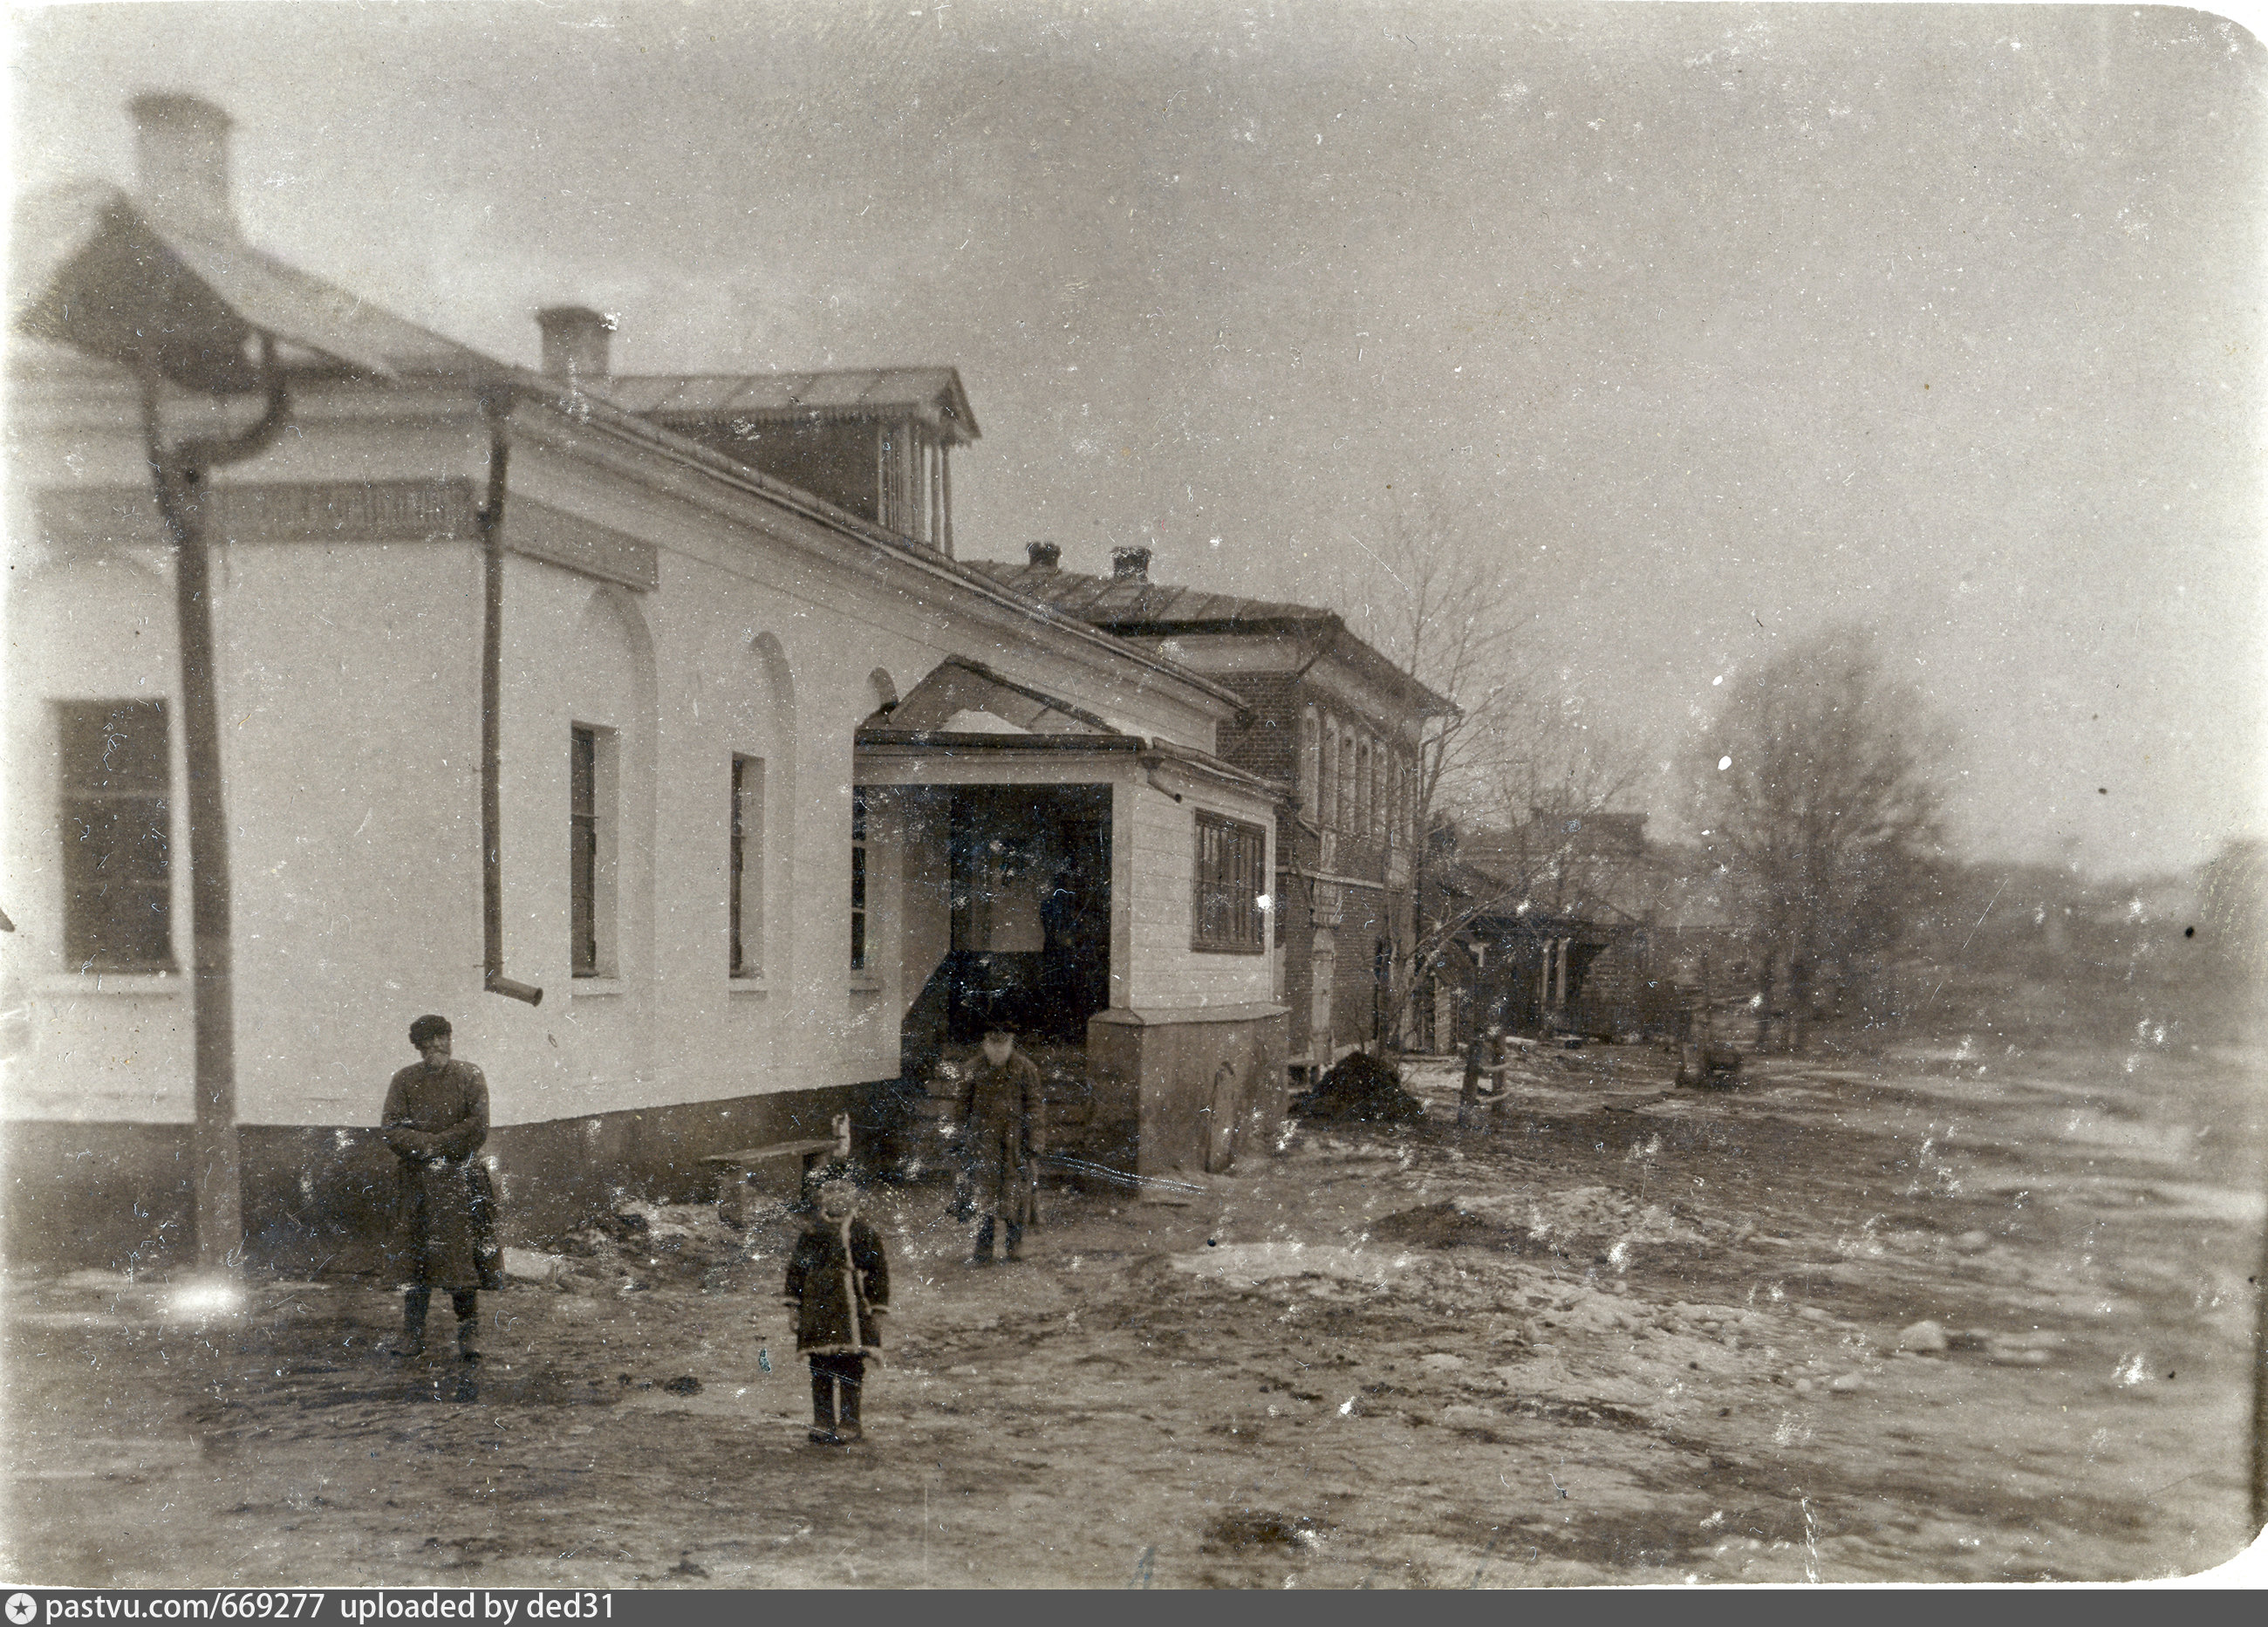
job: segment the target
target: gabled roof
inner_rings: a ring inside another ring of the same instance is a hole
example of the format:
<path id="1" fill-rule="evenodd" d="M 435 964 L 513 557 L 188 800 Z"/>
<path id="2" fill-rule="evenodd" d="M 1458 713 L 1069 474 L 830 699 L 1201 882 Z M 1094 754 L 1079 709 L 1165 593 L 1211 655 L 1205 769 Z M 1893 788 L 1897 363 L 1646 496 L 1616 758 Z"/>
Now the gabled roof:
<path id="1" fill-rule="evenodd" d="M 1044 750 L 1095 754 L 1132 754 L 1140 766 L 1152 770 L 1170 765 L 1280 805 L 1285 796 L 1283 786 L 1201 750 L 1162 738 L 1143 737 L 1069 701 L 1007 678 L 975 659 L 952 655 L 942 661 L 896 704 L 869 715 L 858 728 L 854 740 L 859 751 L 920 749 L 947 759 Z"/>
<path id="2" fill-rule="evenodd" d="M 1327 628 L 1341 623 L 1336 613 L 1320 607 L 1262 600 L 1152 582 L 1141 578 L 1097 577 L 1056 568 L 971 559 L 966 563 L 1012 589 L 1107 630 L 1160 634 L 1202 630 L 1284 630 L 1294 628 Z"/>
<path id="3" fill-rule="evenodd" d="M 1163 675 L 1233 712 L 1242 702 L 1232 690 L 1159 652 L 1113 638 L 1079 617 L 1034 615 L 1029 599 L 1006 593 L 989 576 L 918 546 L 697 442 L 660 416 L 649 416 L 566 381 L 499 361 L 410 322 L 246 243 L 229 228 L 173 218 L 107 180 L 78 180 L 24 195 L 12 206 L 7 315 L 10 329 L 119 364 L 149 364 L 187 389 L 219 393 L 256 393 L 268 386 L 253 350 L 261 334 L 279 341 L 286 372 L 504 387 L 510 395 L 566 413 L 577 423 L 647 446 L 734 489 L 758 493 L 859 540 L 932 579 L 944 579 Z M 966 409 L 957 375 L 949 368 L 900 371 L 949 377 L 956 412 Z"/>
<path id="4" fill-rule="evenodd" d="M 965 444 L 979 438 L 980 432 L 956 369 L 947 365 L 754 374 L 623 375 L 608 377 L 601 387 L 612 400 L 627 409 L 668 422 L 741 418 L 791 422 L 815 418 L 911 417 L 929 424 L 949 444 Z"/>
<path id="5" fill-rule="evenodd" d="M 909 732 L 1114 734 L 1124 733 L 1103 718 L 1076 704 L 1011 681 L 974 659 L 955 656 L 945 659 L 895 706 L 873 714 L 861 727 L 862 733 L 870 729 Z"/>
<path id="6" fill-rule="evenodd" d="M 109 182 L 78 181 L 27 195 L 17 206 L 11 243 L 11 327 L 113 357 L 142 353 L 170 376 L 198 387 L 246 391 L 260 387 L 248 343 L 262 331 L 335 368 L 384 378 L 438 375 L 470 380 L 510 378 L 518 371 L 362 300 L 333 283 L 298 269 L 208 224 L 166 217 Z M 121 305 L 118 293 L 129 286 L 139 291 L 131 313 Z"/>
<path id="7" fill-rule="evenodd" d="M 1259 600 L 1152 582 L 1143 577 L 1099 577 L 1049 566 L 971 559 L 963 563 L 1011 590 L 1109 633 L 1130 637 L 1167 637 L 1219 634 L 1295 634 L 1307 637 L 1317 650 L 1333 650 L 1371 679 L 1411 695 L 1419 716 L 1453 716 L 1460 709 L 1396 666 L 1349 629 L 1337 613 L 1318 607 Z"/>

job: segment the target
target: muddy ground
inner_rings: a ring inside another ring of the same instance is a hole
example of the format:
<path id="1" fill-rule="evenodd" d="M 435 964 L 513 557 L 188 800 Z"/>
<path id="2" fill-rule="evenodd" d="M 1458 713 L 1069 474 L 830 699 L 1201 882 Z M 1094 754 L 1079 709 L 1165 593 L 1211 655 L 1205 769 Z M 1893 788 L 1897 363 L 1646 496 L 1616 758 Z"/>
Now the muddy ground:
<path id="1" fill-rule="evenodd" d="M 889 1364 L 869 1385 L 866 1445 L 834 1450 L 806 1443 L 807 1384 L 776 1298 L 791 1219 L 774 1211 L 733 1233 L 708 1208 L 665 1207 L 557 1244 L 556 1277 L 487 1297 L 489 1359 L 387 1358 L 398 1301 L 375 1283 L 253 1280 L 245 1315 L 201 1318 L 162 1281 L 11 1271 L 6 1282 L 7 1576 L 31 1582 L 126 1585 L 1494 1587 L 1633 1582 L 2095 1579 L 2193 1573 L 2242 1547 L 2252 1313 L 2267 1138 L 2257 1060 L 2143 1038 L 2125 1051 L 1918 1050 L 1768 1065 L 1730 1092 L 1673 1089 L 1664 1056 L 1639 1046 L 1523 1051 L 1502 1121 L 1461 1131 L 1447 1063 L 1412 1068 L 1427 1118 L 1407 1130 L 1310 1125 L 1195 1193 L 1054 1192 L 1021 1266 L 972 1271 L 943 1187 L 889 1188 L 871 1196 L 896 1274 Z"/>

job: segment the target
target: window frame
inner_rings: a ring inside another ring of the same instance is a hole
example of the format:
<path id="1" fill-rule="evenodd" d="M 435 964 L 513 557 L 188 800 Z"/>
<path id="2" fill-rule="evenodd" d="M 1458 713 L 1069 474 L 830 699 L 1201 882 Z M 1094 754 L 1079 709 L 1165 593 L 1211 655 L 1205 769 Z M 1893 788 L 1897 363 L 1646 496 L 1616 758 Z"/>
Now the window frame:
<path id="1" fill-rule="evenodd" d="M 740 982 L 762 981 L 765 973 L 765 759 L 737 752 L 731 756 L 728 850 L 728 978 Z"/>
<path id="2" fill-rule="evenodd" d="M 124 975 L 166 975 L 179 970 L 173 933 L 173 710 L 166 698 L 58 699 L 52 703 L 58 771 L 56 809 L 63 949 L 67 967 L 77 971 Z M 142 773 L 130 780 L 108 766 L 115 741 L 131 738 L 118 725 L 121 716 L 138 716 L 144 725 L 130 763 Z M 136 899 L 144 899 L 155 922 L 135 943 L 119 942 L 118 924 L 133 918 Z M 92 893 L 100 899 L 122 880 L 127 894 L 120 909 L 93 909 L 87 894 L 92 877 L 104 880 Z M 104 742 L 99 757 L 84 760 L 73 750 L 89 737 Z M 97 850 L 88 846 L 99 828 L 112 844 Z M 110 868 L 122 854 L 134 867 Z M 119 843 L 118 831 L 141 831 Z M 88 730 L 99 718 L 101 733 L 90 737 Z M 156 837 L 154 856 L 144 846 L 151 835 Z"/>
<path id="3" fill-rule="evenodd" d="M 868 936 L 872 922 L 870 849 L 872 814 L 866 787 L 860 785 L 851 788 L 851 839 L 849 924 L 850 944 L 849 971 L 862 975 L 869 972 L 872 946 Z"/>
<path id="4" fill-rule="evenodd" d="M 1207 810 L 1194 810 L 1191 952 L 1262 955 L 1267 952 L 1267 931 L 1260 900 L 1267 892 L 1267 830 L 1263 826 Z M 1208 924 L 1225 916 L 1225 924 L 1211 928 Z"/>
<path id="5" fill-rule="evenodd" d="M 570 961 L 571 979 L 587 982 L 617 977 L 619 802 L 619 735 L 615 730 L 598 724 L 571 723 L 569 769 L 569 828 Z"/>
<path id="6" fill-rule="evenodd" d="M 1373 755 L 1370 738 L 1366 734 L 1357 734 L 1354 748 L 1355 775 L 1354 805 L 1351 831 L 1359 840 L 1367 841 L 1372 836 L 1373 793 Z"/>
<path id="7" fill-rule="evenodd" d="M 1356 776 L 1358 769 L 1354 732 L 1351 725 L 1342 727 L 1336 828 L 1351 837 L 1356 834 Z"/>

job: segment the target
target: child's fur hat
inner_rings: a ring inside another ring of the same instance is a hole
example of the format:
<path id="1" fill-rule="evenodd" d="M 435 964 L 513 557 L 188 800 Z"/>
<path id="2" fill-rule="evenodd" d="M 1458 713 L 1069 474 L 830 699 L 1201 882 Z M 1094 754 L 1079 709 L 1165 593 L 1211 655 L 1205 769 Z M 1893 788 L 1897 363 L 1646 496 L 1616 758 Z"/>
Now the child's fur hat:
<path id="1" fill-rule="evenodd" d="M 817 1205 L 823 1210 L 832 1202 L 843 1209 L 855 1211 L 860 1196 L 856 1183 L 846 1176 L 836 1176 L 821 1181 L 817 1187 L 814 1195 Z"/>

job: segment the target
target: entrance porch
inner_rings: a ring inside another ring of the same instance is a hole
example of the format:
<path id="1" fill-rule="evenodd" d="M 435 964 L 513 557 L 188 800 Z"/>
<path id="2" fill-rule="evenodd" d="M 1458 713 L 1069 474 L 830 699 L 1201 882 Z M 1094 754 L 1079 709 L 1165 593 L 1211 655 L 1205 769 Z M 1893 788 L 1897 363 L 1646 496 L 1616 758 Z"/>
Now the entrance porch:
<path id="1" fill-rule="evenodd" d="M 1131 1176 L 1219 1171 L 1271 1137 L 1285 1099 L 1284 1009 L 1274 1003 L 1266 886 L 1276 791 L 1211 756 L 1125 733 L 1099 716 L 955 659 L 858 729 L 854 755 L 854 975 L 870 986 L 876 1023 L 895 1021 L 899 1076 L 918 1088 L 928 1148 L 957 1115 L 960 1079 L 989 1021 L 1013 1023 L 1048 1084 L 1050 1150 Z"/>

